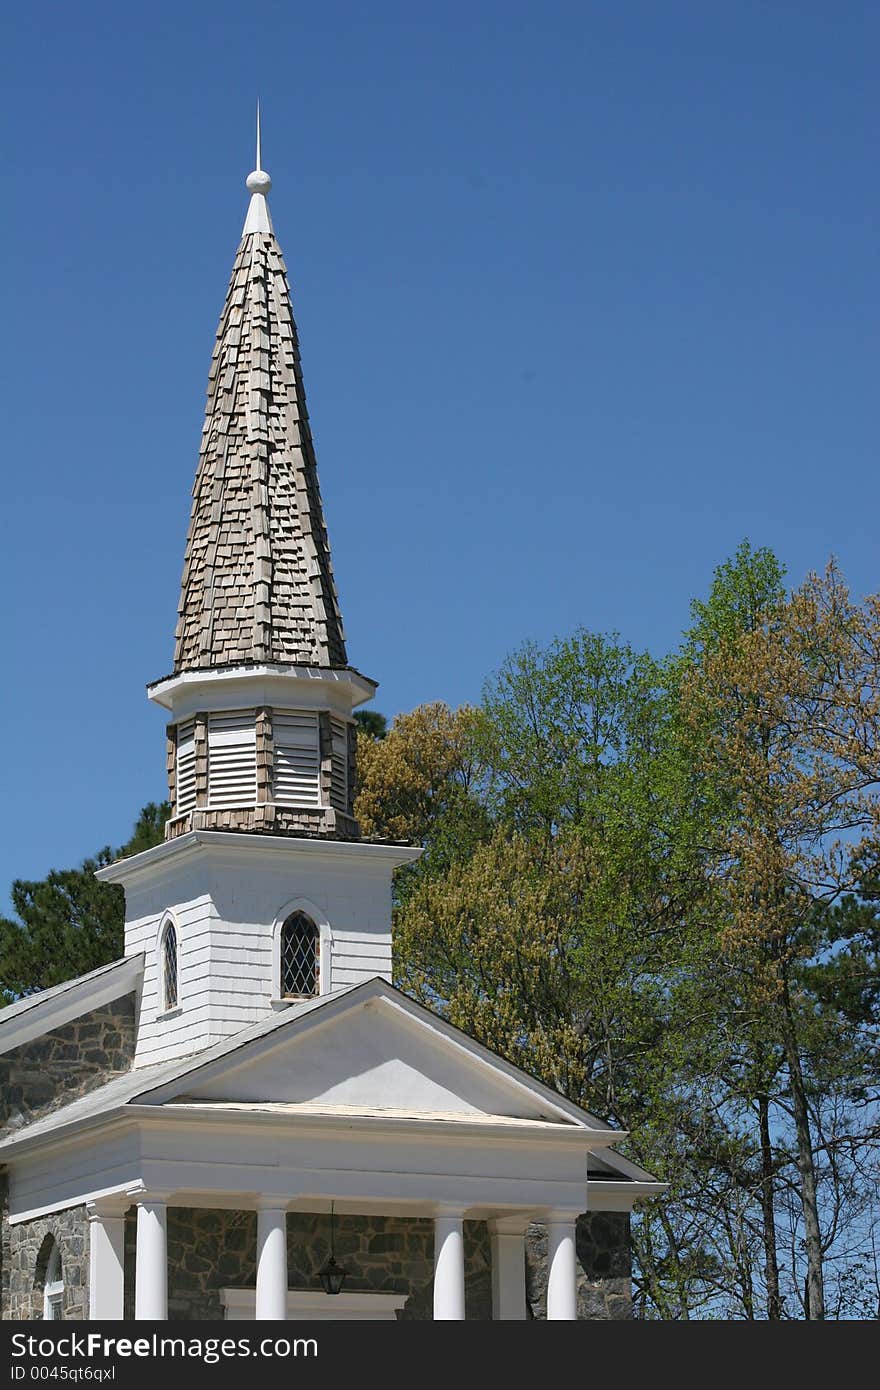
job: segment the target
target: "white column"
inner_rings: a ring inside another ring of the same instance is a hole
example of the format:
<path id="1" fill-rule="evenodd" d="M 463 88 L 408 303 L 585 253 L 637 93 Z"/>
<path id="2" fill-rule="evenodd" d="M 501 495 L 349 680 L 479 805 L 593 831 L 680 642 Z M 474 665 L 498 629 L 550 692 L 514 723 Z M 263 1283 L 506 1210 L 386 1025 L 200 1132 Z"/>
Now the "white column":
<path id="1" fill-rule="evenodd" d="M 547 1221 L 548 1251 L 547 1320 L 577 1320 L 576 1247 L 575 1243 L 576 1219 L 573 1215 L 552 1213 Z"/>
<path id="2" fill-rule="evenodd" d="M 441 1212 L 435 1218 L 435 1258 L 433 1312 L 434 1320 L 465 1320 L 465 1290 L 463 1236 L 463 1214 L 459 1212 Z"/>
<path id="3" fill-rule="evenodd" d="M 124 1315 L 124 1235 L 125 1227 L 124 1212 L 128 1204 L 127 1198 L 123 1203 L 89 1202 L 87 1206 L 89 1225 L 89 1320 L 122 1320 Z"/>
<path id="4" fill-rule="evenodd" d="M 288 1275 L 287 1270 L 286 1210 L 279 1207 L 262 1207 L 258 1209 L 257 1230 L 256 1320 L 285 1320 L 287 1316 Z"/>
<path id="5" fill-rule="evenodd" d="M 138 1200 L 135 1302 L 135 1319 L 140 1320 L 167 1320 L 167 1241 L 166 1230 L 167 1212 L 165 1200 L 144 1196 Z"/>
<path id="6" fill-rule="evenodd" d="M 489 1222 L 492 1265 L 492 1320 L 526 1320 L 525 1272 L 525 1220 L 521 1218 L 499 1218 Z"/>

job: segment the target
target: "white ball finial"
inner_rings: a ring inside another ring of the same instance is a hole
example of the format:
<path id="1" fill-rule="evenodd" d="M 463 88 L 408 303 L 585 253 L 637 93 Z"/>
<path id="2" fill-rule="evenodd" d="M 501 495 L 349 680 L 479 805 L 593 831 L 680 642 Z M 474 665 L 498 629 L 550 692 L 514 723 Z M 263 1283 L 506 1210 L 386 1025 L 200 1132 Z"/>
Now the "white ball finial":
<path id="1" fill-rule="evenodd" d="M 246 181 L 247 189 L 253 194 L 259 194 L 266 196 L 270 191 L 272 186 L 272 182 L 269 174 L 260 169 L 256 169 L 249 174 Z"/>

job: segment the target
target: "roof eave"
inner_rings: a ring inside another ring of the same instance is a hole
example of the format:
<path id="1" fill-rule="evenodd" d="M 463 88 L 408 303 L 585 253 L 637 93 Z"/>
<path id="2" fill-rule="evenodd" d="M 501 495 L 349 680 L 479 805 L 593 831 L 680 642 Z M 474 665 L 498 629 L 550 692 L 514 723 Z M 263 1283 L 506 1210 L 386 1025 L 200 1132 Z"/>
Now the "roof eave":
<path id="1" fill-rule="evenodd" d="M 140 876 L 151 874 L 157 866 L 173 859 L 208 851 L 222 851 L 227 859 L 236 853 L 257 858 L 299 855 L 303 857 L 338 858 L 388 864 L 395 868 L 416 861 L 424 851 L 418 846 L 289 836 L 267 835 L 256 833 L 197 829 L 98 869 L 95 876 L 103 882 L 125 883 Z"/>
<path id="2" fill-rule="evenodd" d="M 19 1001 L 0 1012 L 0 1054 L 6 1053 L 107 1004 L 138 989 L 143 975 L 144 955 L 140 953 L 119 960 Z"/>
<path id="3" fill-rule="evenodd" d="M 379 684 L 350 666 L 328 667 L 312 664 L 259 663 L 237 664 L 185 669 L 161 678 L 147 685 L 147 695 L 150 700 L 173 713 L 182 696 L 203 691 L 207 693 L 220 681 L 226 689 L 234 690 L 245 683 L 263 680 L 284 680 L 292 685 L 313 686 L 315 682 L 346 686 L 353 708 L 373 699 Z"/>

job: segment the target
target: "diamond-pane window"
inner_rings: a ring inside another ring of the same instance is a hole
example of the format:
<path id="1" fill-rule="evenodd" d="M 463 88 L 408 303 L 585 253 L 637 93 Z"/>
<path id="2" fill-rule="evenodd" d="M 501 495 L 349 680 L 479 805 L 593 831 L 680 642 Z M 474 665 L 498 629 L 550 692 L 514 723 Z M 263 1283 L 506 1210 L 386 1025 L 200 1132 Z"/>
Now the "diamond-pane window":
<path id="1" fill-rule="evenodd" d="M 319 992 L 320 974 L 319 934 L 316 925 L 303 912 L 295 912 L 285 920 L 281 931 L 280 958 L 281 996 L 286 997 L 316 996 Z"/>
<path id="2" fill-rule="evenodd" d="M 168 922 L 163 937 L 162 948 L 163 1007 L 165 1011 L 176 1008 L 178 1004 L 178 958 L 177 933 L 173 923 Z"/>

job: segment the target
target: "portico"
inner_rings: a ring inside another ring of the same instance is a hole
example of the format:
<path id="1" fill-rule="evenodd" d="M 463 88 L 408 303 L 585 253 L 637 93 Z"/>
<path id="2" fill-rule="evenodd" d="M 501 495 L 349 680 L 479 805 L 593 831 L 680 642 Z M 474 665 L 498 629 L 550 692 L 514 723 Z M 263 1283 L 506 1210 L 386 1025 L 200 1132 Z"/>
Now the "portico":
<path id="1" fill-rule="evenodd" d="M 227 1317 L 285 1320 L 292 1301 L 299 1317 L 346 1317 L 343 1308 L 355 1307 L 355 1317 L 383 1319 L 394 1315 L 406 1300 L 383 1293 L 347 1289 L 338 1302 L 318 1289 L 292 1291 L 288 1284 L 286 1208 L 257 1208 L 257 1245 L 255 1298 L 245 1299 L 246 1290 L 235 1290 L 237 1300 L 224 1289 Z M 492 1241 L 492 1311 L 494 1320 L 526 1320 L 525 1233 L 531 1219 L 543 1218 L 558 1236 L 554 1241 L 547 1312 L 548 1319 L 575 1319 L 577 1306 L 576 1271 L 573 1255 L 577 1212 L 555 1212 L 491 1218 L 488 1223 Z M 167 1201 L 143 1194 L 137 1202 L 137 1234 L 135 1316 L 138 1320 L 165 1320 L 168 1316 Z M 433 1215 L 434 1237 L 433 1319 L 463 1321 L 466 1315 L 464 1237 L 464 1223 L 470 1212 L 445 1208 Z M 103 1248 L 113 1240 L 114 1224 L 121 1221 L 112 1205 L 108 1210 L 99 1200 L 90 1210 L 91 1248 L 90 1276 L 93 1316 L 97 1319 L 122 1319 L 124 1303 L 123 1261 L 107 1261 Z"/>
<path id="2" fill-rule="evenodd" d="M 576 1319 L 577 1298 L 574 1247 L 577 1213 L 556 1210 L 490 1218 L 488 1224 L 492 1242 L 492 1312 L 495 1320 L 526 1320 L 524 1233 L 531 1220 L 543 1220 L 553 1232 L 547 1307 L 547 1319 Z M 298 1316 L 340 1317 L 347 1298 L 356 1297 L 357 1317 L 388 1317 L 387 1294 L 348 1290 L 339 1305 L 319 1289 L 291 1290 L 288 1283 L 286 1206 L 257 1207 L 256 1297 L 247 1312 L 243 1300 L 223 1300 L 238 1310 L 234 1316 L 270 1320 L 286 1320 L 292 1293 L 297 1295 Z M 136 1202 L 137 1232 L 135 1315 L 138 1320 L 165 1320 L 168 1315 L 168 1261 L 166 1236 L 169 1200 L 142 1193 Z M 434 1241 L 433 1316 L 435 1320 L 463 1320 L 466 1315 L 465 1288 L 464 1224 L 471 1212 L 444 1208 L 433 1215 Z M 116 1204 L 98 1201 L 90 1205 L 90 1229 L 92 1233 L 90 1265 L 91 1305 L 94 1319 L 121 1319 L 124 1313 L 124 1277 L 122 1260 L 108 1260 L 105 1253 L 121 1224 Z"/>
<path id="3" fill-rule="evenodd" d="M 246 1286 L 230 1294 L 226 1316 L 284 1319 L 293 1292 L 313 1310 L 321 1283 L 289 1275 L 288 1249 L 296 1224 L 334 1208 L 340 1220 L 377 1217 L 418 1228 L 420 1243 L 410 1276 L 406 1257 L 419 1242 L 402 1239 L 397 1278 L 377 1288 L 373 1273 L 354 1270 L 345 1291 L 360 1296 L 359 1317 L 371 1316 L 370 1294 L 431 1289 L 432 1316 L 439 1321 L 466 1318 L 466 1236 L 478 1230 L 490 1255 L 492 1317 L 519 1321 L 526 1317 L 524 1237 L 530 1222 L 547 1227 L 547 1318 L 565 1320 L 577 1317 L 576 1221 L 584 1210 L 625 1211 L 658 1186 L 611 1149 L 624 1136 L 521 1073 L 378 978 L 274 1017 L 190 1059 L 132 1072 L 33 1126 L 19 1140 L 7 1141 L 11 1164 L 10 1213 L 13 1222 L 86 1202 L 89 1216 L 90 1316 L 120 1319 L 125 1306 L 124 1213 L 135 1211 L 134 1317 L 161 1321 L 169 1315 L 169 1289 L 185 1258 L 169 1259 L 169 1229 L 181 1212 L 247 1213 Z M 315 1259 L 325 1252 L 326 1233 L 316 1243 Z"/>

